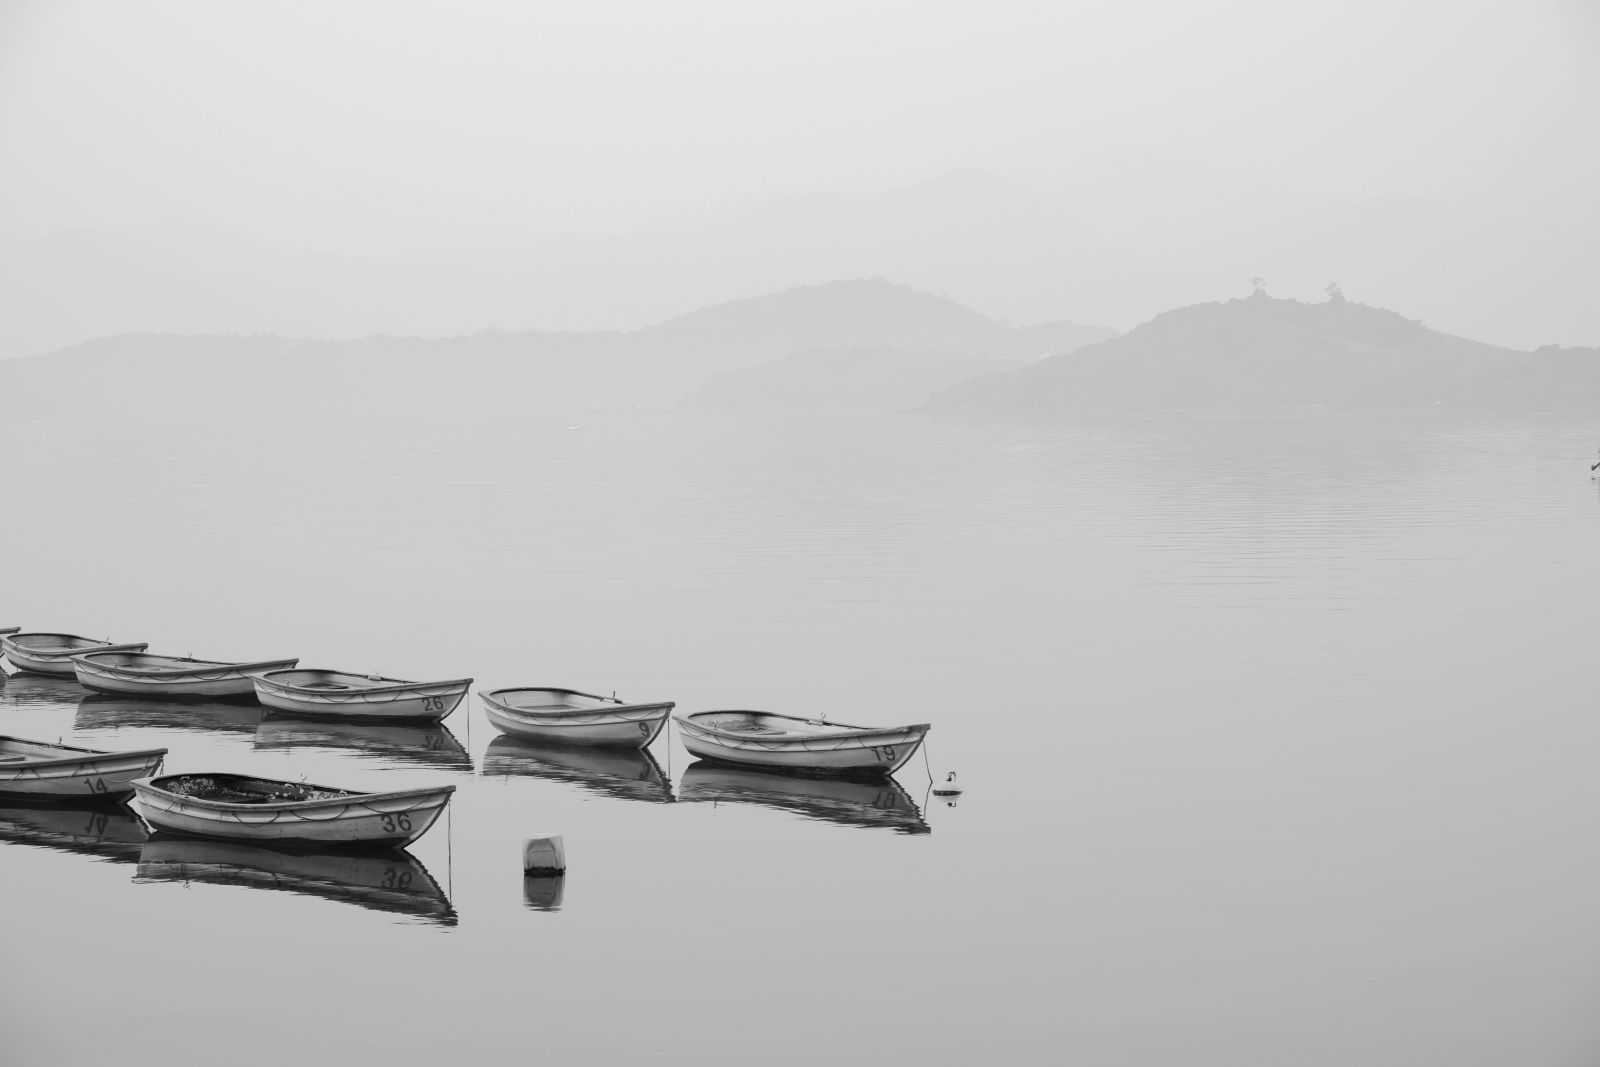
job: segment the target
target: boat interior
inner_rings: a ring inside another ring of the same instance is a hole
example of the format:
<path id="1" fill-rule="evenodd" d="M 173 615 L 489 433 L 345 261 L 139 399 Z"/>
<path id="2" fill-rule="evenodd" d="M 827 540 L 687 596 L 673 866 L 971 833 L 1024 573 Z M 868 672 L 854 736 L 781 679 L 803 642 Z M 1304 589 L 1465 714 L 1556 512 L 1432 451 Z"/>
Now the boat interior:
<path id="1" fill-rule="evenodd" d="M 693 723 L 724 731 L 757 735 L 802 735 L 836 733 L 841 730 L 858 729 L 847 725 L 799 718 L 758 711 L 742 710 L 729 710 L 695 714 L 688 717 Z"/>
<path id="2" fill-rule="evenodd" d="M 95 664 L 127 670 L 159 671 L 205 667 L 225 667 L 234 665 L 223 661 L 209 661 L 184 657 L 169 656 L 132 652 L 106 652 L 93 654 Z"/>
<path id="3" fill-rule="evenodd" d="M 18 648 L 42 653 L 94 648 L 110 642 L 75 635 L 50 633 L 28 633 L 11 636 L 8 640 Z"/>
<path id="4" fill-rule="evenodd" d="M 270 681 L 299 688 L 332 692 L 355 691 L 376 687 L 409 684 L 403 680 L 375 675 L 365 675 L 329 670 L 297 669 L 267 672 Z"/>
<path id="5" fill-rule="evenodd" d="M 91 753 L 98 754 L 98 751 L 79 747 L 28 741 L 9 737 L 0 737 L 0 766 L 11 765 L 39 759 L 59 759 L 75 754 Z"/>
<path id="6" fill-rule="evenodd" d="M 152 780 L 151 785 L 167 792 L 196 799 L 235 804 L 301 802 L 364 795 L 357 792 L 335 789 L 303 783 L 260 779 L 240 775 L 208 774 L 167 776 Z"/>
<path id="7" fill-rule="evenodd" d="M 496 701 L 514 710 L 534 712 L 571 711 L 613 707 L 623 703 L 617 700 L 576 691 L 553 688 L 522 688 L 496 691 L 488 695 Z"/>

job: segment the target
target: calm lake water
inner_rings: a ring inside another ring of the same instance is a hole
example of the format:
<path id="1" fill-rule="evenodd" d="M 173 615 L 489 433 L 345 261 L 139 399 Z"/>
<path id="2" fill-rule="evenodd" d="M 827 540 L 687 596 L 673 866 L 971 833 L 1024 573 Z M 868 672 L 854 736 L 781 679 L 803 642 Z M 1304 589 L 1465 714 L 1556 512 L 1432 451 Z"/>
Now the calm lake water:
<path id="1" fill-rule="evenodd" d="M 474 697 L 440 729 L 322 726 L 265 718 L 253 707 L 122 702 L 23 674 L 0 686 L 4 733 L 108 747 L 168 746 L 170 771 L 237 770 L 365 789 L 452 782 L 453 812 L 398 862 L 282 855 L 146 837 L 131 815 L 0 805 L 0 1023 L 5 1064 L 561 1063 L 806 1064 L 1593 1064 L 1600 1056 L 1600 740 L 1592 652 L 1600 626 L 1600 491 L 1587 475 L 1600 420 L 1333 417 L 1099 420 L 1059 431 L 879 417 L 800 419 L 590 415 L 581 427 L 463 417 L 122 424 L 0 419 L 6 466 L 0 624 L 149 641 L 153 651 L 478 680 L 479 686 L 561 685 L 698 708 L 759 707 L 865 723 L 932 722 L 928 766 L 957 770 L 968 791 L 954 807 L 931 797 L 921 756 L 887 786 L 834 785 L 694 766 L 673 735 L 646 756 L 533 750 L 497 739 Z M 538 832 L 564 833 L 571 869 L 563 883 L 523 882 L 519 844 Z"/>

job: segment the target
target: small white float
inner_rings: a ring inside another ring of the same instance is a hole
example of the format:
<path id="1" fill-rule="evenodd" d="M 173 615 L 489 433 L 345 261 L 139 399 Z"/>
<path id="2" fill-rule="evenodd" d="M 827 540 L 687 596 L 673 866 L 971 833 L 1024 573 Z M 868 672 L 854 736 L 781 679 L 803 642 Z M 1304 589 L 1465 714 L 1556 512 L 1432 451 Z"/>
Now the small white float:
<path id="1" fill-rule="evenodd" d="M 566 870 L 566 864 L 563 839 L 561 835 L 541 835 L 525 839 L 523 850 L 523 868 L 525 874 L 550 874 L 561 873 Z"/>

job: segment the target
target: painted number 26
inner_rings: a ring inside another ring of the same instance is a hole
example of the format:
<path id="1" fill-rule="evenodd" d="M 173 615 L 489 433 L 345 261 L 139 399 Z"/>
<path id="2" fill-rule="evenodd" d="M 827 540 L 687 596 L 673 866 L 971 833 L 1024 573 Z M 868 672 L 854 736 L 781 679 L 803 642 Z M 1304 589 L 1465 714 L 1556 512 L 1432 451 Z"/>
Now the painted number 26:
<path id="1" fill-rule="evenodd" d="M 422 698 L 423 710 L 433 712 L 443 712 L 445 708 L 443 696 L 425 696 Z"/>

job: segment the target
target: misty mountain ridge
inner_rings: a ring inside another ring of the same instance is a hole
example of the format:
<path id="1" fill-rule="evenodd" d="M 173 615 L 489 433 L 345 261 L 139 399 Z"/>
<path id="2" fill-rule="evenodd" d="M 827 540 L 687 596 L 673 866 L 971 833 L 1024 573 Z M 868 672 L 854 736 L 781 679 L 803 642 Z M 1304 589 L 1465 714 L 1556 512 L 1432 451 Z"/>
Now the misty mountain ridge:
<path id="1" fill-rule="evenodd" d="M 1389 310 L 1347 300 L 1336 290 L 1321 304 L 1274 298 L 1259 290 L 1247 297 L 1169 310 L 1123 335 L 1014 370 L 984 376 L 941 393 L 928 405 L 932 411 L 1024 418 L 1060 416 L 1074 411 L 1128 409 L 1288 409 L 1377 410 L 1441 405 L 1552 408 L 1588 406 L 1600 398 L 1600 352 L 1550 346 L 1530 353 L 1442 333 Z"/>
<path id="2" fill-rule="evenodd" d="M 1112 330 L 1057 322 L 1016 330 L 948 299 L 877 278 L 803 287 L 717 305 L 637 331 L 552 332 L 488 330 L 455 338 L 412 338 L 377 335 L 349 341 L 286 338 L 273 335 L 124 334 L 76 345 L 47 355 L 0 362 L 0 387 L 20 414 L 62 414 L 72 411 L 173 410 L 195 405 L 278 411 L 415 410 L 449 404 L 501 410 L 663 409 L 722 373 L 752 368 L 798 352 L 865 351 L 899 369 L 907 407 L 952 382 L 953 365 L 981 374 L 984 369 L 1037 358 L 1106 337 Z M 812 388 L 821 396 L 833 386 L 826 370 Z"/>
<path id="3" fill-rule="evenodd" d="M 0 360 L 121 333 L 258 333 L 350 339 L 378 334 L 451 338 L 490 325 L 510 331 L 640 330 L 723 300 L 852 278 L 889 277 L 1010 323 L 1063 319 L 1129 327 L 1167 308 L 1218 298 L 1253 274 L 1265 274 L 1276 291 L 1310 295 L 1337 277 L 1374 304 L 1403 308 L 1453 332 L 1529 348 L 1549 340 L 1588 344 L 1600 336 L 1600 260 L 1587 251 L 1600 241 L 1600 214 L 1573 189 L 1552 188 L 1548 204 L 1517 205 L 1520 215 L 1501 218 L 1505 204 L 1454 206 L 1404 194 L 1342 199 L 1274 187 L 1172 155 L 1136 154 L 1083 161 L 1077 168 L 1030 185 L 976 170 L 951 171 L 892 189 L 798 193 L 732 213 L 626 232 L 505 236 L 505 244 L 416 253 L 355 254 L 291 247 L 264 237 L 257 243 L 191 224 L 28 233 L 15 224 L 0 245 Z"/>

